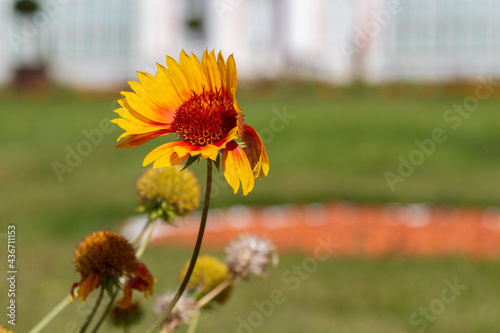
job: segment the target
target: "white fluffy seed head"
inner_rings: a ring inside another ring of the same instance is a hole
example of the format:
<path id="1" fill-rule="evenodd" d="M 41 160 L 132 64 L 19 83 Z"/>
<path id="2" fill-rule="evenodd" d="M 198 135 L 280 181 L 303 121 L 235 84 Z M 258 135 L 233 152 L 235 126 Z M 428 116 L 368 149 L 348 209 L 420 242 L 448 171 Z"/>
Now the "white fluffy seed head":
<path id="1" fill-rule="evenodd" d="M 161 333 L 167 333 L 174 332 L 175 329 L 183 323 L 189 325 L 190 321 L 193 316 L 196 309 L 196 300 L 189 296 L 183 295 L 179 300 L 172 311 L 165 319 L 162 324 L 162 329 Z M 168 293 L 161 296 L 156 299 L 156 305 L 154 310 L 157 315 L 161 314 L 169 305 L 173 299 L 176 293 Z"/>
<path id="2" fill-rule="evenodd" d="M 243 234 L 236 239 L 230 242 L 225 251 L 227 255 L 227 263 L 235 276 L 247 279 L 250 273 L 252 273 L 260 277 L 264 277 L 267 276 L 267 269 L 270 263 L 274 265 L 278 265 L 278 257 L 275 245 L 272 242 L 259 239 L 256 235 Z"/>

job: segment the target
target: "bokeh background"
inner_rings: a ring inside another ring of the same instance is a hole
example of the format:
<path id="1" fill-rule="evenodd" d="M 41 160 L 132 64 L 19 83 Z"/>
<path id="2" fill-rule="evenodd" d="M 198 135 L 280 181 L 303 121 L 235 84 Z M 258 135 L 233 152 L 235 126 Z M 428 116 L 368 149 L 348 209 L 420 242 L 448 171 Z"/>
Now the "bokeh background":
<path id="1" fill-rule="evenodd" d="M 228 304 L 203 315 L 198 332 L 498 332 L 500 286 L 500 210 L 499 206 L 500 120 L 500 2 L 496 0 L 186 0 L 56 0 L 22 1 L 0 0 L 0 235 L 2 271 L 7 260 L 6 243 L 7 225 L 17 225 L 17 320 L 14 332 L 28 332 L 48 311 L 62 300 L 79 277 L 72 267 L 72 251 L 80 239 L 96 229 L 121 230 L 136 214 L 135 180 L 143 172 L 142 159 L 162 138 L 132 150 L 113 149 L 122 129 L 110 124 L 121 90 L 129 90 L 126 81 L 137 79 L 135 71 L 156 72 L 156 63 L 165 64 L 165 54 L 177 58 L 182 49 L 200 56 L 205 49 L 234 55 L 238 69 L 238 100 L 245 113 L 245 120 L 261 133 L 271 161 L 271 173 L 246 197 L 235 195 L 219 176 L 212 204 L 218 229 L 253 230 L 281 246 L 279 266 L 270 270 L 268 279 L 255 279 L 239 285 Z M 158 280 L 157 294 L 176 288 L 178 271 L 189 257 L 194 234 L 181 243 L 170 237 L 158 237 L 143 258 Z M 75 302 L 48 326 L 44 332 L 77 332 L 90 308 Z M 204 250 L 222 258 L 225 238 L 212 230 Z M 283 290 L 286 300 L 267 312 L 258 307 L 275 290 Z M 314 256 L 314 249 L 328 239 L 339 246 L 325 261 Z M 151 323 L 153 298 L 141 301 L 148 314 L 132 332 L 141 332 Z M 203 165 L 192 166 L 203 184 Z M 255 221 L 249 226 L 248 211 L 257 211 Z M 1 278 L 2 295 L 8 284 Z M 102 331 L 117 331 L 106 324 Z"/>

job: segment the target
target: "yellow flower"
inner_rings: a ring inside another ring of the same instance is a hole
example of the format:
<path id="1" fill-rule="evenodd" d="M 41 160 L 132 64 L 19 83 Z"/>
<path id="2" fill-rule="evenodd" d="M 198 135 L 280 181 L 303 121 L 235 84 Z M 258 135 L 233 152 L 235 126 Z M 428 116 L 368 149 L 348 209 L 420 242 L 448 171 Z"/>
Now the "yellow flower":
<path id="1" fill-rule="evenodd" d="M 129 83 L 134 92 L 122 92 L 123 98 L 118 102 L 122 107 L 114 111 L 121 117 L 112 121 L 126 131 L 118 139 L 118 148 L 131 148 L 141 145 L 154 138 L 175 132 L 180 140 L 163 144 L 149 153 L 143 163 L 144 167 L 154 162 L 153 167 L 157 168 L 181 164 L 190 157 L 210 159 L 218 162 L 219 152 L 222 153 L 222 162 L 225 178 L 236 193 L 241 183 L 244 196 L 254 188 L 254 179 L 258 177 L 262 178 L 268 174 L 269 163 L 266 151 L 261 138 L 251 126 L 244 124 L 242 111 L 236 99 L 237 75 L 235 62 L 232 55 L 225 61 L 220 52 L 216 60 L 214 52 L 205 51 L 201 63 L 193 53 L 190 57 L 182 50 L 178 63 L 172 58 L 167 56 L 166 63 L 168 68 L 158 64 L 158 70 L 155 76 L 138 71 L 139 82 L 130 81 Z M 241 143 L 236 143 L 239 138 Z"/>
<path id="2" fill-rule="evenodd" d="M 80 242 L 74 252 L 74 261 L 77 272 L 81 274 L 81 278 L 80 282 L 74 283 L 71 289 L 72 301 L 74 300 L 74 289 L 78 286 L 77 298 L 81 298 L 84 303 L 88 295 L 100 285 L 107 288 L 110 284 L 118 284 L 121 277 L 125 277 L 124 297 L 116 303 L 125 308 L 131 305 L 132 288 L 145 293 L 145 297 L 152 294 L 153 290 L 152 288 L 156 281 L 143 263 L 137 261 L 134 248 L 125 237 L 115 232 L 109 231 L 97 231 L 86 237 Z"/>
<path id="3" fill-rule="evenodd" d="M 0 333 L 13 333 L 13 331 L 11 330 L 6 329 L 8 328 L 3 327 L 2 323 L 1 325 L 0 323 Z"/>
<path id="4" fill-rule="evenodd" d="M 137 182 L 137 191 L 140 203 L 139 211 L 148 213 L 151 220 L 161 217 L 166 222 L 173 223 L 172 219 L 188 215 L 198 207 L 200 203 L 200 189 L 195 175 L 187 169 L 182 171 L 178 165 L 172 167 L 160 168 L 156 169 L 150 168 L 145 171 L 139 178 Z"/>
<path id="5" fill-rule="evenodd" d="M 202 255 L 198 259 L 186 289 L 192 292 L 198 300 L 222 283 L 233 277 L 228 267 L 225 263 L 214 257 L 209 255 Z M 233 285 L 232 283 L 227 287 L 218 295 L 213 300 L 221 304 L 227 300 L 232 292 Z M 187 271 L 190 262 L 187 262 L 179 274 L 179 281 L 182 281 Z"/>

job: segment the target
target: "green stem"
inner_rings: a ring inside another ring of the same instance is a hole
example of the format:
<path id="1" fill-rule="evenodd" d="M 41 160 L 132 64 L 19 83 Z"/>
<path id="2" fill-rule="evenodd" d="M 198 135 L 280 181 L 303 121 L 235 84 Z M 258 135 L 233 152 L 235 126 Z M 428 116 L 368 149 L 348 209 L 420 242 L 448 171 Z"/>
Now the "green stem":
<path id="1" fill-rule="evenodd" d="M 147 224 L 149 225 L 148 233 L 147 233 L 145 238 L 141 243 L 136 253 L 136 257 L 139 259 L 141 257 L 145 250 L 148 244 L 155 226 L 156 225 L 156 221 L 152 222 L 151 221 Z"/>
<path id="2" fill-rule="evenodd" d="M 144 234 L 147 228 L 148 230 L 145 238 L 140 245 L 136 253 L 136 257 L 139 259 L 144 252 L 148 244 L 157 221 L 148 221 L 137 238 L 132 243 L 137 243 Z M 106 316 L 109 312 L 114 302 L 119 291 L 118 288 L 112 296 L 105 310 L 102 314 L 98 322 L 94 328 L 92 332 L 93 333 L 97 332 L 99 328 L 103 322 Z M 124 329 L 128 330 L 127 328 Z"/>
<path id="3" fill-rule="evenodd" d="M 145 224 L 141 230 L 141 232 L 133 239 L 131 243 L 135 246 L 137 244 L 144 234 L 144 233 L 146 230 L 150 225 L 152 221 L 148 219 L 148 220 L 146 224 Z"/>
<path id="4" fill-rule="evenodd" d="M 99 306 L 103 296 L 104 291 L 104 287 L 101 287 L 100 290 L 99 294 L 93 309 L 92 311 L 86 319 L 80 330 L 80 333 L 84 333 L 88 327 L 94 316 Z"/>
<path id="5" fill-rule="evenodd" d="M 33 328 L 28 332 L 31 333 L 38 333 L 52 320 L 67 307 L 67 306 L 72 303 L 68 300 L 68 296 L 65 296 L 63 300 L 55 307 Z"/>
<path id="6" fill-rule="evenodd" d="M 199 230 L 196 242 L 187 272 L 177 292 L 169 305 L 162 314 L 160 314 L 150 328 L 145 333 L 153 333 L 161 324 L 170 313 L 182 295 L 186 287 L 194 269 L 201 247 L 207 218 L 210 201 L 212 181 L 212 162 L 207 159 L 207 172 L 205 192 L 204 203 Z"/>
<path id="7" fill-rule="evenodd" d="M 101 315 L 98 322 L 92 331 L 92 333 L 96 333 L 101 325 L 103 323 L 104 319 L 109 312 L 113 304 L 120 289 L 118 287 L 117 289 L 112 296 L 106 307 L 106 308 Z"/>
<path id="8" fill-rule="evenodd" d="M 187 333 L 193 333 L 195 332 L 199 321 L 200 315 L 200 309 L 196 309 L 194 313 L 190 323 L 188 329 Z"/>
<path id="9" fill-rule="evenodd" d="M 41 319 L 39 323 L 27 333 L 39 333 L 43 329 L 60 313 L 71 303 L 65 295 L 63 300 L 50 311 L 45 317 Z M 148 220 L 137 237 L 131 242 L 134 246 L 142 237 L 147 229 L 149 228 L 149 231 L 145 239 L 141 244 L 138 250 L 135 257 L 140 258 L 144 252 L 151 237 L 154 228 L 155 222 Z"/>

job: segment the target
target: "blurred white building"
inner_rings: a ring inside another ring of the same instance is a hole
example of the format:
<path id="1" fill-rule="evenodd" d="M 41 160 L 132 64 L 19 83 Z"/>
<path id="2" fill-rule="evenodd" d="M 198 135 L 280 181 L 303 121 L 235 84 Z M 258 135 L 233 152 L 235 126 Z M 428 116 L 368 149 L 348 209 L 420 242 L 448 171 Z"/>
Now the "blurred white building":
<path id="1" fill-rule="evenodd" d="M 47 67 L 48 75 L 57 82 L 85 88 L 108 88 L 136 78 L 135 70 L 155 72 L 155 62 L 164 63 L 166 54 L 177 58 L 181 49 L 200 55 L 206 49 L 222 50 L 225 57 L 234 52 L 240 77 L 248 79 L 274 78 L 282 76 L 311 78 L 341 84 L 356 79 L 378 82 L 389 80 L 450 80 L 500 73 L 500 0 L 207 0 L 39 0 L 42 9 L 29 18 L 13 14 L 13 0 L 0 0 L 0 84 L 7 84 L 12 78 L 15 68 L 42 60 Z"/>

